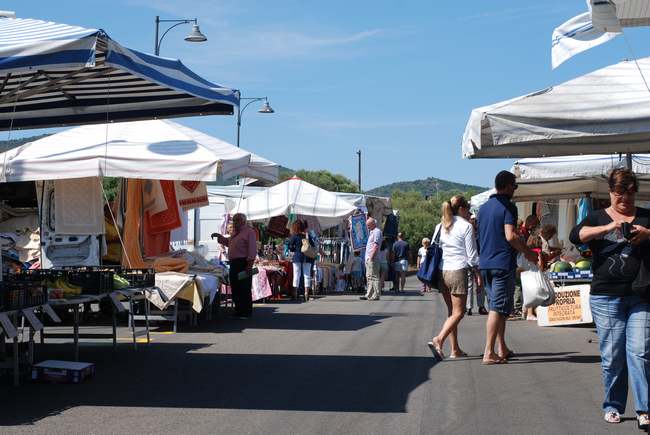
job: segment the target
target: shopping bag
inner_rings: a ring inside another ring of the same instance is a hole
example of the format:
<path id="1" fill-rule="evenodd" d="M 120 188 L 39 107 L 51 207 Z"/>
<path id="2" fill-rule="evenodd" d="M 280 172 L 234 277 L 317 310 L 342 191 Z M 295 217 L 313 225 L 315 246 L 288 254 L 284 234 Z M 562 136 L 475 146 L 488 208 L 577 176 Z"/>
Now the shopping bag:
<path id="1" fill-rule="evenodd" d="M 302 240 L 301 247 L 301 253 L 306 257 L 310 259 L 315 259 L 318 253 L 316 249 L 309 238 L 309 236 L 307 236 Z"/>
<path id="2" fill-rule="evenodd" d="M 545 274 L 545 273 L 539 270 L 529 270 L 521 273 L 521 281 L 523 300 L 524 306 L 532 308 L 543 306 L 545 307 L 551 305 L 555 302 L 555 295 L 554 286 Z"/>
<path id="3" fill-rule="evenodd" d="M 425 284 L 433 288 L 438 288 L 438 281 L 440 273 L 440 268 L 442 260 L 442 249 L 440 246 L 440 239 L 441 225 L 439 224 L 436 229 L 437 231 L 435 236 L 432 241 L 430 246 L 427 251 L 426 261 L 421 264 L 416 276 L 419 280 Z"/>

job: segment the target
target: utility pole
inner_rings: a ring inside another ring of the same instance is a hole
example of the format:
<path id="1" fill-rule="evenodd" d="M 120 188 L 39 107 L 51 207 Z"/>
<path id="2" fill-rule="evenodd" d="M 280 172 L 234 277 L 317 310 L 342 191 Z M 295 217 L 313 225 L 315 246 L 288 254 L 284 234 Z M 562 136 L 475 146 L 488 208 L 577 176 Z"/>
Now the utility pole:
<path id="1" fill-rule="evenodd" d="M 357 151 L 358 159 L 358 187 L 359 193 L 362 193 L 361 180 L 361 155 L 362 153 L 360 149 Z"/>

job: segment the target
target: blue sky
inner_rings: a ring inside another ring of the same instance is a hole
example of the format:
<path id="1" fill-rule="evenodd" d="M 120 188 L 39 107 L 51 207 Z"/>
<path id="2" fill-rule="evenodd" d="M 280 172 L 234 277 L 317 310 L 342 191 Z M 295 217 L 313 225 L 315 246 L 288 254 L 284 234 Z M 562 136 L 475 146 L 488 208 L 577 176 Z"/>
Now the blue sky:
<path id="1" fill-rule="evenodd" d="M 553 72 L 550 67 L 550 41 L 553 28 L 587 9 L 584 0 L 548 0 L 541 2 L 504 0 L 447 2 L 428 0 L 398 2 L 387 0 L 328 1 L 280 0 L 189 0 L 36 1 L 4 1 L 2 8 L 16 11 L 17 16 L 44 19 L 106 30 L 109 35 L 128 47 L 153 52 L 155 15 L 165 18 L 197 18 L 209 42 L 197 45 L 182 41 L 190 26 L 173 29 L 162 42 L 161 55 L 179 58 L 192 69 L 214 82 L 241 89 L 243 96 L 268 96 L 276 114 L 258 115 L 256 104 L 248 108 L 242 119 L 242 147 L 291 168 L 326 169 L 356 179 L 356 149 L 363 150 L 363 189 L 389 183 L 433 176 L 454 181 L 489 186 L 497 170 L 510 168 L 511 160 L 462 160 L 460 142 L 470 109 L 534 91 L 631 57 L 622 37 L 570 59 Z M 234 143 L 236 130 L 234 117 L 181 118 L 182 123 Z M 650 31 L 644 28 L 625 31 L 637 57 L 648 56 L 650 49 L 645 47 Z"/>

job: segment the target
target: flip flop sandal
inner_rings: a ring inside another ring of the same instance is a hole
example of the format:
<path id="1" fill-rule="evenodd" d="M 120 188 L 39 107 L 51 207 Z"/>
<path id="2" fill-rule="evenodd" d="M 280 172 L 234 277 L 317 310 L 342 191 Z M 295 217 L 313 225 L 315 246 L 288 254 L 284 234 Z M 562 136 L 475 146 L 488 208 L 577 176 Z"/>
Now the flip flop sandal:
<path id="1" fill-rule="evenodd" d="M 498 359 L 496 360 L 481 361 L 483 365 L 494 365 L 507 364 L 508 362 L 507 360 L 503 359 Z"/>
<path id="2" fill-rule="evenodd" d="M 468 355 L 466 352 L 462 351 L 460 353 L 456 354 L 452 354 L 448 357 L 451 359 L 456 359 L 461 358 L 468 357 Z"/>
<path id="3" fill-rule="evenodd" d="M 647 413 L 642 413 L 637 416 L 637 419 L 638 429 L 641 430 L 647 431 L 650 424 L 650 420 Z"/>
<path id="4" fill-rule="evenodd" d="M 427 342 L 428 347 L 433 350 L 437 357 L 441 360 L 445 359 L 444 358 L 444 354 L 441 348 L 437 346 L 431 341 Z"/>
<path id="5" fill-rule="evenodd" d="M 619 413 L 615 411 L 611 411 L 606 413 L 605 412 L 604 419 L 607 423 L 613 424 L 617 424 L 621 422 L 621 418 Z"/>
<path id="6" fill-rule="evenodd" d="M 503 359 L 508 360 L 513 358 L 517 355 L 511 349 L 506 356 L 501 359 Z"/>

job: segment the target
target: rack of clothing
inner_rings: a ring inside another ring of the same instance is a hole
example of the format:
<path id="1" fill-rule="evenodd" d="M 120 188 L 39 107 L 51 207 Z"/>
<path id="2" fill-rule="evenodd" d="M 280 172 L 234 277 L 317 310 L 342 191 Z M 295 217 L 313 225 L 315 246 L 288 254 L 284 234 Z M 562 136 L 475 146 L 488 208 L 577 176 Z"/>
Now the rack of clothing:
<path id="1" fill-rule="evenodd" d="M 321 261 L 325 263 L 340 264 L 346 264 L 351 254 L 351 248 L 349 240 L 345 238 L 320 238 L 319 248 L 321 255 Z"/>

